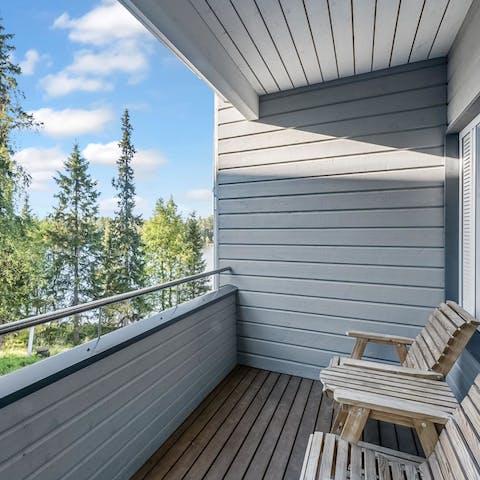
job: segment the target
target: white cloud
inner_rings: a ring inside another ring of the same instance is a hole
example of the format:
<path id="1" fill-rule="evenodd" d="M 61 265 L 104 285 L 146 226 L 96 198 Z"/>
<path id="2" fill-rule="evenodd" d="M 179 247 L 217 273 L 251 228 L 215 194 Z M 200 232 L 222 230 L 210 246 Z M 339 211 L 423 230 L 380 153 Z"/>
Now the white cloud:
<path id="1" fill-rule="evenodd" d="M 90 92 L 107 91 L 113 89 L 113 85 L 110 83 L 98 78 L 90 78 L 83 76 L 73 76 L 66 71 L 61 71 L 55 74 L 51 74 L 46 76 L 41 79 L 40 84 L 49 97 L 55 97 L 63 96 L 77 91 Z"/>
<path id="2" fill-rule="evenodd" d="M 86 146 L 82 153 L 83 155 L 89 162 L 94 163 L 108 165 L 114 165 L 119 157 L 120 155 L 120 149 L 116 140 L 105 144 L 99 143 L 91 143 Z M 135 155 L 132 164 L 136 174 L 140 177 L 145 177 L 155 171 L 160 166 L 167 163 L 167 159 L 159 152 L 154 150 L 138 150 Z"/>
<path id="3" fill-rule="evenodd" d="M 133 44 L 128 46 L 123 43 L 120 48 L 116 46 L 97 52 L 90 50 L 82 50 L 76 53 L 74 61 L 67 69 L 70 72 L 81 75 L 90 74 L 100 76 L 106 76 L 116 72 L 122 72 L 133 75 L 139 75 L 148 69 L 148 58 L 146 52 L 138 48 Z"/>
<path id="4" fill-rule="evenodd" d="M 99 200 L 99 212 L 100 216 L 112 216 L 114 213 L 118 203 L 118 197 L 115 196 L 113 197 L 104 198 Z M 135 195 L 135 213 L 145 215 L 149 214 L 150 209 L 150 205 L 148 201 L 141 196 Z"/>
<path id="5" fill-rule="evenodd" d="M 19 63 L 20 69 L 21 67 L 22 74 L 27 75 L 32 75 L 34 72 L 37 64 L 40 59 L 40 55 L 37 50 L 31 49 L 26 52 L 24 60 Z"/>
<path id="6" fill-rule="evenodd" d="M 35 119 L 43 123 L 43 127 L 42 131 L 46 134 L 53 137 L 62 137 L 75 136 L 90 133 L 97 133 L 102 130 L 105 126 L 113 117 L 111 110 L 106 108 L 90 109 L 92 110 L 82 109 L 73 109 L 55 110 L 48 108 L 41 109 L 29 112 L 33 115 Z"/>
<path id="7" fill-rule="evenodd" d="M 148 38 L 148 32 L 133 15 L 132 15 L 118 2 L 114 0 L 102 0 L 99 5 L 88 12 L 84 15 L 77 18 L 70 18 L 69 14 L 65 12 L 54 21 L 53 28 L 64 29 L 69 29 L 69 39 L 75 42 L 92 44 L 101 46 L 121 40 L 144 37 Z"/>
<path id="8" fill-rule="evenodd" d="M 189 200 L 202 201 L 210 201 L 212 198 L 212 191 L 208 189 L 195 189 L 188 191 L 185 196 L 185 198 Z"/>
<path id="9" fill-rule="evenodd" d="M 41 81 L 41 85 L 47 94 L 51 96 L 62 96 L 76 91 L 95 92 L 113 89 L 113 84 L 102 79 L 115 73 L 123 73 L 129 75 L 128 83 L 137 83 L 143 79 L 149 66 L 149 56 L 152 52 L 152 42 L 153 38 L 148 32 L 121 4 L 114 0 L 102 0 L 99 5 L 95 7 L 84 15 L 76 18 L 71 18 L 68 13 L 64 13 L 54 21 L 53 28 L 69 30 L 68 36 L 71 41 L 88 45 L 89 48 L 80 50 L 75 53 L 73 62 L 57 73 L 46 77 Z"/>
<path id="10" fill-rule="evenodd" d="M 30 188 L 33 190 L 49 190 L 51 187 L 51 182 L 57 171 L 61 169 L 67 156 L 59 147 L 45 148 L 39 148 L 31 147 L 22 150 L 16 153 L 13 158 L 30 174 L 32 181 Z"/>

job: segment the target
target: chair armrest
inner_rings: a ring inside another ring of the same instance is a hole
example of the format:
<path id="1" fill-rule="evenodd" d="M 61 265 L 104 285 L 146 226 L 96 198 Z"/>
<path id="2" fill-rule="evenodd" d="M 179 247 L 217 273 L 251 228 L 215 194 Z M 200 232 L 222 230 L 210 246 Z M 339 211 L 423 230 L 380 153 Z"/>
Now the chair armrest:
<path id="1" fill-rule="evenodd" d="M 398 415 L 441 424 L 445 424 L 452 415 L 442 410 L 409 400 L 392 398 L 393 397 L 340 388 L 336 388 L 333 393 L 335 401 L 344 405 L 354 406 L 389 414 Z"/>
<path id="2" fill-rule="evenodd" d="M 356 331 L 347 331 L 345 335 L 357 338 L 351 354 L 351 358 L 358 359 L 362 358 L 366 347 L 369 342 L 373 342 L 383 344 L 387 344 L 395 347 L 400 363 L 404 362 L 408 353 L 406 345 L 411 345 L 414 341 L 414 339 L 398 336 L 377 333 Z"/>
<path id="3" fill-rule="evenodd" d="M 366 369 L 402 375 L 433 380 L 443 380 L 444 378 L 443 374 L 436 372 L 427 370 L 423 370 L 400 366 L 364 360 L 348 358 L 349 357 L 341 357 L 340 364 L 342 365 L 365 368 Z"/>
<path id="4" fill-rule="evenodd" d="M 399 336 L 378 333 L 357 331 L 347 331 L 345 335 L 377 343 L 396 344 L 411 345 L 415 340 L 411 338 Z"/>

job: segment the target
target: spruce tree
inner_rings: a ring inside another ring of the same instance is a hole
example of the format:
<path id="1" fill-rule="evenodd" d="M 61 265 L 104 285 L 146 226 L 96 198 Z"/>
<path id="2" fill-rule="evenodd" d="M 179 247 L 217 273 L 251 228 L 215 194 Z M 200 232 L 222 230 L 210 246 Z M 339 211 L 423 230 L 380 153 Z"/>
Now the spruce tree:
<path id="1" fill-rule="evenodd" d="M 71 154 L 64 164 L 64 173 L 59 172 L 55 180 L 59 189 L 55 197 L 57 201 L 53 214 L 49 218 L 49 226 L 47 230 L 47 237 L 49 246 L 50 266 L 50 288 L 52 293 L 56 298 L 56 308 L 74 305 L 98 298 L 99 292 L 97 277 L 98 264 L 100 260 L 101 237 L 98 225 L 98 200 L 99 194 L 96 188 L 96 184 L 88 172 L 88 163 L 81 155 L 76 143 Z M 73 343 L 78 344 L 80 340 L 80 314 L 73 317 Z"/>
<path id="2" fill-rule="evenodd" d="M 6 33 L 0 19 L 0 253 L 0 269 L 2 280 L 0 284 L 0 323 L 11 321 L 16 319 L 24 313 L 25 293 L 34 281 L 34 271 L 25 262 L 31 253 L 25 240 L 25 231 L 21 216 L 17 212 L 17 204 L 20 196 L 26 196 L 26 189 L 29 179 L 21 167 L 15 161 L 13 157 L 14 149 L 12 135 L 15 131 L 40 126 L 22 107 L 21 103 L 24 98 L 23 92 L 18 88 L 18 78 L 21 73 L 20 67 L 12 61 L 15 49 L 12 43 L 13 35 Z"/>
<path id="3" fill-rule="evenodd" d="M 109 218 L 103 218 L 100 220 L 102 235 L 102 253 L 101 268 L 99 274 L 99 279 L 102 292 L 102 296 L 107 296 L 116 290 L 116 283 L 118 263 L 118 256 L 115 247 L 113 227 L 113 220 Z"/>
<path id="4" fill-rule="evenodd" d="M 112 183 L 117 191 L 118 202 L 114 217 L 112 228 L 112 245 L 115 250 L 117 264 L 114 266 L 115 272 L 115 281 L 110 287 L 108 294 L 120 293 L 143 287 L 145 282 L 145 263 L 141 235 L 142 217 L 134 213 L 135 205 L 135 191 L 134 174 L 132 163 L 136 151 L 132 142 L 132 129 L 129 113 L 126 108 L 122 117 L 122 138 L 119 144 L 121 153 L 117 163 L 118 173 Z M 124 309 L 122 316 L 122 323 L 140 319 L 146 307 L 145 300 L 140 298 L 130 302 L 129 308 Z"/>
<path id="5" fill-rule="evenodd" d="M 188 276 L 203 272 L 207 266 L 203 256 L 203 250 L 204 242 L 202 236 L 202 231 L 197 218 L 195 212 L 192 212 L 186 221 L 185 226 L 186 233 L 185 237 L 187 250 L 186 261 L 186 273 Z M 208 283 L 207 279 L 201 279 L 188 283 L 186 290 L 189 295 L 189 299 L 205 293 L 208 289 Z"/>
<path id="6" fill-rule="evenodd" d="M 34 120 L 32 116 L 23 109 L 21 102 L 24 98 L 24 94 L 18 87 L 18 78 L 21 73 L 20 67 L 12 61 L 15 48 L 11 43 L 14 35 L 4 33 L 4 28 L 0 23 L 0 216 L 13 215 L 16 196 L 23 191 L 28 183 L 28 177 L 20 166 L 12 158 L 14 151 L 12 141 L 12 133 L 17 130 L 40 126 Z"/>

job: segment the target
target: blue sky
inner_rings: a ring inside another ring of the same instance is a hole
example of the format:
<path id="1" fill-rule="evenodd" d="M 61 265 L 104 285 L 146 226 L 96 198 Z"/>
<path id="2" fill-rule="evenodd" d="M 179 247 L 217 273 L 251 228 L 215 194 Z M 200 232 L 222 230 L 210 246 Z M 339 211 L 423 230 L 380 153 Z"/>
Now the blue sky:
<path id="1" fill-rule="evenodd" d="M 157 40 L 150 35 L 122 6 L 113 0 L 82 1 L 50 0 L 0 0 L 0 12 L 6 31 L 15 35 L 13 43 L 16 47 L 15 61 L 20 64 L 24 73 L 19 83 L 26 96 L 24 107 L 45 124 L 40 132 L 22 132 L 16 136 L 16 158 L 33 177 L 30 192 L 32 207 L 40 217 L 51 211 L 56 187 L 52 178 L 70 152 L 76 140 L 91 165 L 91 174 L 99 182 L 101 214 L 111 215 L 115 206 L 114 192 L 110 182 L 115 173 L 116 145 L 120 136 L 120 117 L 124 108 L 129 108 L 134 129 L 133 140 L 138 153 L 134 161 L 139 211 L 147 218 L 151 213 L 157 198 L 173 196 L 183 213 L 195 210 L 202 216 L 211 215 L 212 162 L 213 154 L 213 92 Z"/>

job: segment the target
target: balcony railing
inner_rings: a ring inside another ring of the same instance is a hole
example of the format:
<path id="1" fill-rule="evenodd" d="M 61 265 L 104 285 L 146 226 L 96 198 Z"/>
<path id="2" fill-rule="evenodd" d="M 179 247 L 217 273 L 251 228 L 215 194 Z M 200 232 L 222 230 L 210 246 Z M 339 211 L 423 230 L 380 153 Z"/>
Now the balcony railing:
<path id="1" fill-rule="evenodd" d="M 0 378 L 0 408 L 2 415 L 0 430 L 3 448 L 0 454 L 0 478 L 96 479 L 115 478 L 130 478 L 232 369 L 237 362 L 236 335 L 236 287 L 225 285 L 215 290 L 133 323 L 66 351 L 11 373 Z M 8 333 L 146 294 L 220 273 L 228 269 L 223 268 L 204 273 L 19 321 L 3 326 L 3 333 Z"/>
<path id="2" fill-rule="evenodd" d="M 16 332 L 21 330 L 64 318 L 77 314 L 82 313 L 113 304 L 125 301 L 142 296 L 147 294 L 156 292 L 215 275 L 231 270 L 231 267 L 224 267 L 212 270 L 152 286 L 118 294 L 96 300 L 38 315 L 0 325 L 0 335 Z"/>

